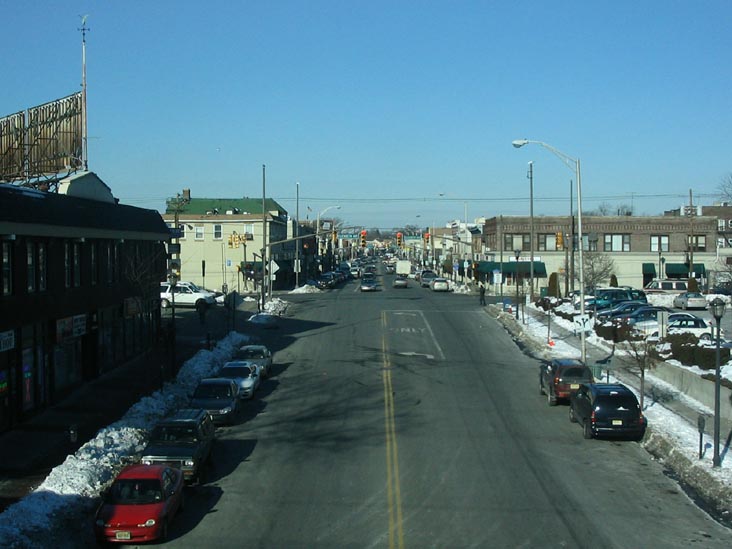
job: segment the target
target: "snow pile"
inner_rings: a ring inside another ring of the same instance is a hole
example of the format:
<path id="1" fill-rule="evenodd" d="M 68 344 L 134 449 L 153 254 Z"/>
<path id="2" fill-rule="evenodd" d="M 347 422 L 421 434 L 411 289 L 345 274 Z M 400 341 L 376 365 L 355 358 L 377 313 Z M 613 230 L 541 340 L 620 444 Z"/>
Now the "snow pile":
<path id="1" fill-rule="evenodd" d="M 276 297 L 265 303 L 265 312 L 270 314 L 279 316 L 285 313 L 288 305 L 288 302 Z"/>
<path id="2" fill-rule="evenodd" d="M 219 342 L 213 351 L 202 350 L 184 364 L 173 382 L 166 383 L 163 389 L 141 399 L 117 422 L 100 430 L 95 437 L 53 470 L 39 487 L 19 502 L 9 507 L 0 517 L 0 547 L 31 547 L 47 545 L 51 540 L 38 541 L 45 535 L 60 531 L 59 525 L 68 517 L 81 516 L 112 480 L 123 466 L 136 461 L 145 445 L 147 434 L 157 421 L 186 404 L 200 379 L 213 375 L 222 364 L 233 356 L 235 350 L 242 345 L 250 342 L 250 338 L 243 334 L 232 332 Z"/>
<path id="3" fill-rule="evenodd" d="M 469 284 L 465 284 L 458 282 L 449 281 L 450 290 L 457 294 L 472 294 L 473 292 L 472 288 Z"/>
<path id="4" fill-rule="evenodd" d="M 291 294 L 298 294 L 317 293 L 321 293 L 321 290 L 314 286 L 309 284 L 305 284 L 305 285 L 298 287 L 289 292 Z"/>

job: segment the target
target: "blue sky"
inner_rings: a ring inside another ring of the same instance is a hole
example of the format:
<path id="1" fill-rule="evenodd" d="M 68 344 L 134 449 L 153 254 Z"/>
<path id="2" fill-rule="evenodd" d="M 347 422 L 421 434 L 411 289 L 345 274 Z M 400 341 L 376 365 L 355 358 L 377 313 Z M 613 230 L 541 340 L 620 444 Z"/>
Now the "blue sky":
<path id="1" fill-rule="evenodd" d="M 78 91 L 81 79 L 79 15 L 88 14 L 89 163 L 123 203 L 163 211 L 165 199 L 188 187 L 196 197 L 262 196 L 262 164 L 267 165 L 267 194 L 295 214 L 296 181 L 300 183 L 300 218 L 338 204 L 336 215 L 349 225 L 388 228 L 414 224 L 428 226 L 466 217 L 529 214 L 528 161 L 534 161 L 535 215 L 568 214 L 571 170 L 547 150 L 535 144 L 514 150 L 510 142 L 521 137 L 544 142 L 581 161 L 583 210 L 631 204 L 636 215 L 656 215 L 687 201 L 690 188 L 701 204 L 712 204 L 722 179 L 732 173 L 732 74 L 730 70 L 732 1 L 486 1 L 480 2 L 282 1 L 0 1 L 3 16 L 4 84 L 0 89 L 0 114 L 7 115 Z"/>

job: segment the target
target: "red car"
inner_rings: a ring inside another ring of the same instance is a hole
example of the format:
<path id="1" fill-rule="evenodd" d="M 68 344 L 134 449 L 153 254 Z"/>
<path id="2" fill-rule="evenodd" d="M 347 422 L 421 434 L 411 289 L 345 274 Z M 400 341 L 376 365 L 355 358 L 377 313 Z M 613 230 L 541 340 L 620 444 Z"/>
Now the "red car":
<path id="1" fill-rule="evenodd" d="M 119 474 L 105 495 L 96 515 L 95 532 L 98 542 L 115 542 L 131 544 L 155 540 L 164 540 L 167 535 L 169 521 L 184 507 L 183 476 L 179 470 L 163 465 L 136 465 L 126 466 Z"/>

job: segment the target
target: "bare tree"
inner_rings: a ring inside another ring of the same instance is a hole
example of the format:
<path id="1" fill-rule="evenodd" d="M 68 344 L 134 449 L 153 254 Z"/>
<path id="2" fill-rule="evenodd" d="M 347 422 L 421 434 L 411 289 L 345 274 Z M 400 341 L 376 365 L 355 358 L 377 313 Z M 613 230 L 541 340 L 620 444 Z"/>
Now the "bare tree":
<path id="1" fill-rule="evenodd" d="M 634 215 L 633 211 L 633 207 L 630 205 L 625 204 L 621 204 L 617 206 L 617 210 L 616 212 L 618 216 L 632 216 Z"/>
<path id="2" fill-rule="evenodd" d="M 608 282 L 615 269 L 614 262 L 610 256 L 602 252 L 585 250 L 587 251 L 583 251 L 584 263 L 583 267 L 584 273 L 584 288 L 592 288 Z M 575 254 L 575 266 L 574 270 L 575 276 L 575 280 L 579 282 L 579 254 Z"/>
<path id="3" fill-rule="evenodd" d="M 630 370 L 639 374 L 640 378 L 640 404 L 641 412 L 644 408 L 645 378 L 646 371 L 650 370 L 656 367 L 658 363 L 657 355 L 654 353 L 657 341 L 655 338 L 646 338 L 631 329 L 626 327 L 628 331 L 627 338 L 623 341 L 622 346 L 627 352 L 631 360 Z"/>
<path id="4" fill-rule="evenodd" d="M 723 200 L 732 201 L 732 173 L 730 173 L 725 176 L 721 180 L 719 185 L 718 190 Z"/>

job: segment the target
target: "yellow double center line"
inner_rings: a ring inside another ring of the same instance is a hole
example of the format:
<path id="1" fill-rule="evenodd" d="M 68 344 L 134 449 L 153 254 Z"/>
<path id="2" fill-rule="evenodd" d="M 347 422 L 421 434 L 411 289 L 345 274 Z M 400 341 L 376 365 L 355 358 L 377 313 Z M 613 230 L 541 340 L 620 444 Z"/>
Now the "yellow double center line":
<path id="1" fill-rule="evenodd" d="M 387 348 L 386 336 L 387 330 L 386 314 L 382 310 L 382 353 L 383 361 L 382 376 L 384 388 L 385 420 L 387 481 L 388 512 L 389 516 L 389 549 L 397 548 L 404 549 L 404 543 L 402 521 L 402 511 L 399 472 L 398 451 L 395 424 L 395 415 L 391 369 L 391 365 Z"/>

